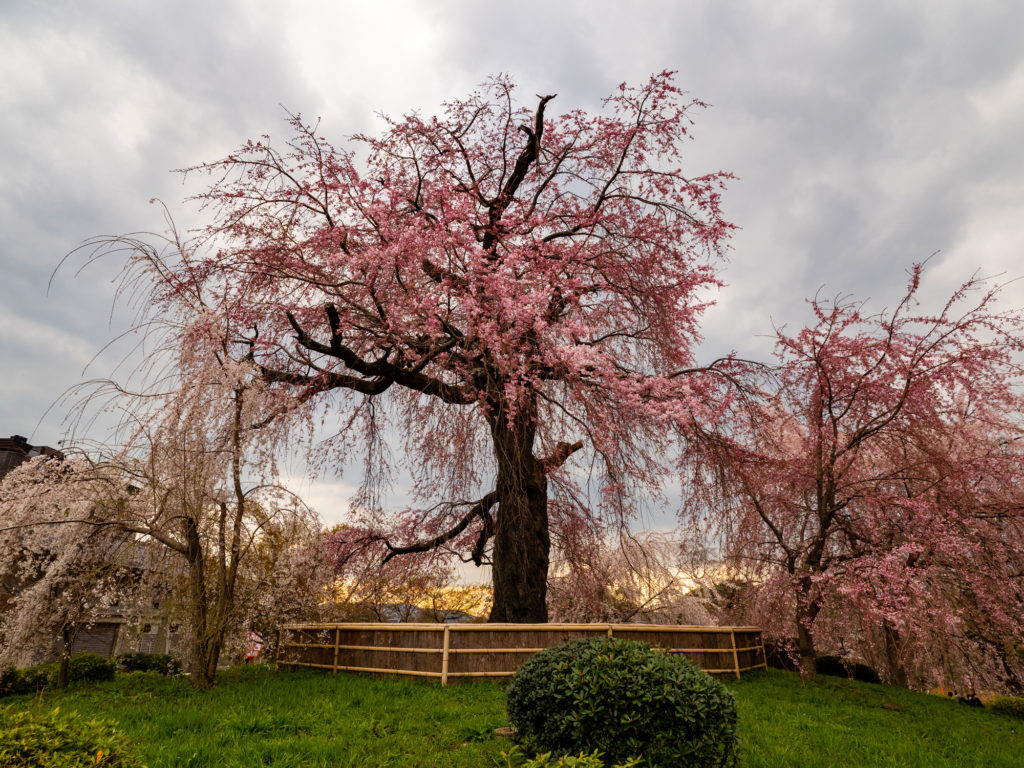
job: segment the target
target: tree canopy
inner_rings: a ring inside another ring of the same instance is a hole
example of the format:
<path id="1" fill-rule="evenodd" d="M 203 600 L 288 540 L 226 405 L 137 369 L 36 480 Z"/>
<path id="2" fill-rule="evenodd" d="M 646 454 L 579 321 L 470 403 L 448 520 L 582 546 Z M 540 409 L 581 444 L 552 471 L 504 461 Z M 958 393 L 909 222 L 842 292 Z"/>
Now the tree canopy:
<path id="1" fill-rule="evenodd" d="M 713 505 L 726 550 L 757 583 L 755 619 L 785 637 L 797 637 L 804 670 L 813 674 L 816 637 L 834 642 L 840 638 L 887 664 L 892 681 L 905 684 L 911 659 L 930 671 L 969 662 L 976 680 L 985 672 L 1021 683 L 1021 665 L 1013 644 L 1024 630 L 1024 507 L 1021 386 L 1024 315 L 1017 309 L 999 309 L 1000 287 L 972 277 L 934 314 L 918 310 L 922 266 L 916 265 L 902 300 L 893 311 L 869 315 L 862 304 L 846 300 L 812 302 L 815 323 L 794 334 L 778 331 L 776 374 L 755 405 L 734 411 L 721 433 L 696 445 L 707 462 L 696 466 L 694 511 Z"/>
<path id="2" fill-rule="evenodd" d="M 337 413 L 337 457 L 344 459 L 355 442 L 366 448 L 368 474 L 359 506 L 372 510 L 389 470 L 384 429 L 390 424 L 402 435 L 418 495 L 431 503 L 381 527 L 393 555 L 446 546 L 475 561 L 493 563 L 494 620 L 543 621 L 550 540 L 548 497 L 554 522 L 594 521 L 588 499 L 563 463 L 584 448 L 605 515 L 628 515 L 632 488 L 657 484 L 669 465 L 663 458 L 675 432 L 715 412 L 701 383 L 717 366 L 699 370 L 693 359 L 701 313 L 709 303 L 730 228 L 719 208 L 725 173 L 687 175 L 679 168 L 692 113 L 703 104 L 686 98 L 666 71 L 638 87 L 621 86 L 595 115 L 577 109 L 552 118 L 550 94 L 520 107 L 511 79 L 495 77 L 466 98 L 446 103 L 440 116 L 389 119 L 381 136 L 353 136 L 351 149 L 337 149 L 298 116 L 290 120 L 296 136 L 280 149 L 264 137 L 220 161 L 190 169 L 211 176 L 210 188 L 199 196 L 211 218 L 205 232 L 156 275 L 155 304 L 172 304 L 181 291 L 198 291 L 275 396 L 279 421 L 307 418 L 311 412 Z"/>

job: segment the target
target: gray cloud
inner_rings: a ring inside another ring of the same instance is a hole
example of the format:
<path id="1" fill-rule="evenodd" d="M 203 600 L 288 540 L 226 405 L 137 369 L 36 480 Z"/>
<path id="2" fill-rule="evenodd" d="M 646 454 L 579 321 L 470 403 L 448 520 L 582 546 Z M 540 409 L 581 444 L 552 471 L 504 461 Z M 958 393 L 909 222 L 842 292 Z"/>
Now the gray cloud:
<path id="1" fill-rule="evenodd" d="M 738 175 L 725 198 L 728 214 L 740 226 L 724 276 L 729 284 L 706 318 L 707 354 L 735 348 L 746 354 L 767 355 L 771 322 L 797 325 L 808 318 L 804 299 L 818 290 L 872 297 L 881 307 L 902 289 L 908 265 L 940 250 L 925 286 L 938 295 L 974 272 L 1020 274 L 1024 185 L 1024 6 L 1010 2 L 756 2 L 518 3 L 514 9 L 475 2 L 397 3 L 377 11 L 361 4 L 307 3 L 291 7 L 268 1 L 226 3 L 6 2 L 0 12 L 0 225 L 0 434 L 28 433 L 59 392 L 78 381 L 86 361 L 129 321 L 123 312 L 107 324 L 115 264 L 84 272 L 62 271 L 48 297 L 45 283 L 59 258 L 88 236 L 163 227 L 159 210 L 146 204 L 151 196 L 166 199 L 182 225 L 198 223 L 194 209 L 179 203 L 187 191 L 169 170 L 221 156 L 252 135 L 285 133 L 280 105 L 324 120 L 325 131 L 340 143 L 352 132 L 375 129 L 374 112 L 430 111 L 499 70 L 517 77 L 525 94 L 558 91 L 560 108 L 595 108 L 618 81 L 638 81 L 663 68 L 679 70 L 679 83 L 714 107 L 697 115 L 687 172 L 727 169 Z M 58 412 L 40 425 L 35 441 L 54 442 L 60 437 Z M 103 375 L 117 360 L 111 353 L 90 369 Z M 1010 295 L 1024 305 L 1024 288 Z"/>

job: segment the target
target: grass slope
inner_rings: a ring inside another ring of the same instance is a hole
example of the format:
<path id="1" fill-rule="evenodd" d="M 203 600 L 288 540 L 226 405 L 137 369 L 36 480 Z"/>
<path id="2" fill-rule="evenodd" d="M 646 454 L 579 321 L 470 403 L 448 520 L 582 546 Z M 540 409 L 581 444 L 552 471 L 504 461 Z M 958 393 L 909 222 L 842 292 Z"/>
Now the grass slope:
<path id="1" fill-rule="evenodd" d="M 120 676 L 114 683 L 76 686 L 65 692 L 45 693 L 39 702 L 24 696 L 0 703 L 18 708 L 29 706 L 56 707 L 115 720 L 134 744 L 139 757 L 152 768 L 167 766 L 274 766 L 280 768 L 334 766 L 460 766 L 484 768 L 505 764 L 498 758 L 509 743 L 492 735 L 494 728 L 505 724 L 503 687 L 484 682 L 441 689 L 437 684 L 304 673 L 278 673 L 251 667 L 221 675 L 214 691 L 193 692 L 183 680 L 140 674 Z M 731 684 L 738 701 L 744 766 L 786 766 L 870 768 L 874 766 L 1014 766 L 1024 766 L 1024 721 L 909 691 L 828 678 L 804 686 L 796 675 L 772 670 Z"/>
<path id="2" fill-rule="evenodd" d="M 752 768 L 812 767 L 867 768 L 893 766 L 932 768 L 1021 768 L 1024 764 L 1024 721 L 981 709 L 971 708 L 950 699 L 887 686 L 855 682 L 838 678 L 819 676 L 813 684 L 802 684 L 796 674 L 772 670 L 743 677 L 743 681 L 729 685 L 736 695 L 743 752 L 742 765 Z"/>

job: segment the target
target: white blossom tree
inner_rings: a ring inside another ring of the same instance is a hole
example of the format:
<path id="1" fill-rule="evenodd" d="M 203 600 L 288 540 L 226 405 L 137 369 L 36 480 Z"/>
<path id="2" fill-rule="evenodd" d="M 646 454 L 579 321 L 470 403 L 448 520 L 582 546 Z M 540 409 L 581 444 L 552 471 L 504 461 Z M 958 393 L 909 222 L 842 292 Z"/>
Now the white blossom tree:
<path id="1" fill-rule="evenodd" d="M 286 590 L 299 582 L 278 573 L 285 568 L 296 576 L 301 565 L 292 554 L 320 533 L 319 521 L 314 512 L 277 482 L 273 451 L 277 448 L 273 401 L 266 396 L 260 375 L 247 357 L 204 310 L 203 295 L 182 290 L 174 301 L 148 305 L 143 319 L 156 343 L 144 372 L 145 385 L 136 393 L 108 381 L 80 391 L 78 415 L 112 405 L 124 415 L 112 440 L 89 451 L 89 457 L 61 463 L 56 470 L 27 483 L 16 494 L 0 493 L 0 528 L 44 538 L 58 562 L 68 561 L 63 573 L 69 579 L 88 558 L 78 556 L 94 529 L 156 553 L 148 567 L 172 584 L 175 608 L 181 613 L 186 634 L 186 660 L 194 685 L 211 686 L 223 650 L 268 602 L 266 590 Z M 136 251 L 125 278 L 145 280 L 161 268 L 161 256 L 153 251 Z M 88 588 L 100 589 L 101 580 Z"/>
<path id="2" fill-rule="evenodd" d="M 65 460 L 41 456 L 9 473 L 0 486 L 0 569 L 9 598 L 0 617 L 0 659 L 23 666 L 37 661 L 56 645 L 59 649 L 58 687 L 64 687 L 68 680 L 68 664 L 78 631 L 101 612 L 112 610 L 115 605 L 119 614 L 130 616 L 138 613 L 140 599 L 161 590 L 160 571 L 149 560 L 152 551 L 121 529 L 103 524 L 108 515 L 96 505 L 102 502 L 76 482 L 91 465 L 80 457 Z"/>

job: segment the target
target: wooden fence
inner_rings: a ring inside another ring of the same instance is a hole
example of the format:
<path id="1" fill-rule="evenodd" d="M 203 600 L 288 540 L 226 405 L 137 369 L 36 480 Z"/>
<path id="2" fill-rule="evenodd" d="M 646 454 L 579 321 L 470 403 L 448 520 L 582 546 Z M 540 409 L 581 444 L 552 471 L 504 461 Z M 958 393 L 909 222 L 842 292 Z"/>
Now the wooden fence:
<path id="1" fill-rule="evenodd" d="M 296 624 L 283 626 L 278 632 L 277 665 L 284 667 L 309 667 L 335 671 L 439 678 L 443 686 L 456 679 L 508 677 L 532 654 L 571 639 L 594 637 L 613 637 L 641 641 L 684 655 L 711 675 L 739 677 L 744 671 L 767 667 L 760 627 L 710 627 L 628 624 L 462 624 L 340 623 L 336 624 Z"/>

